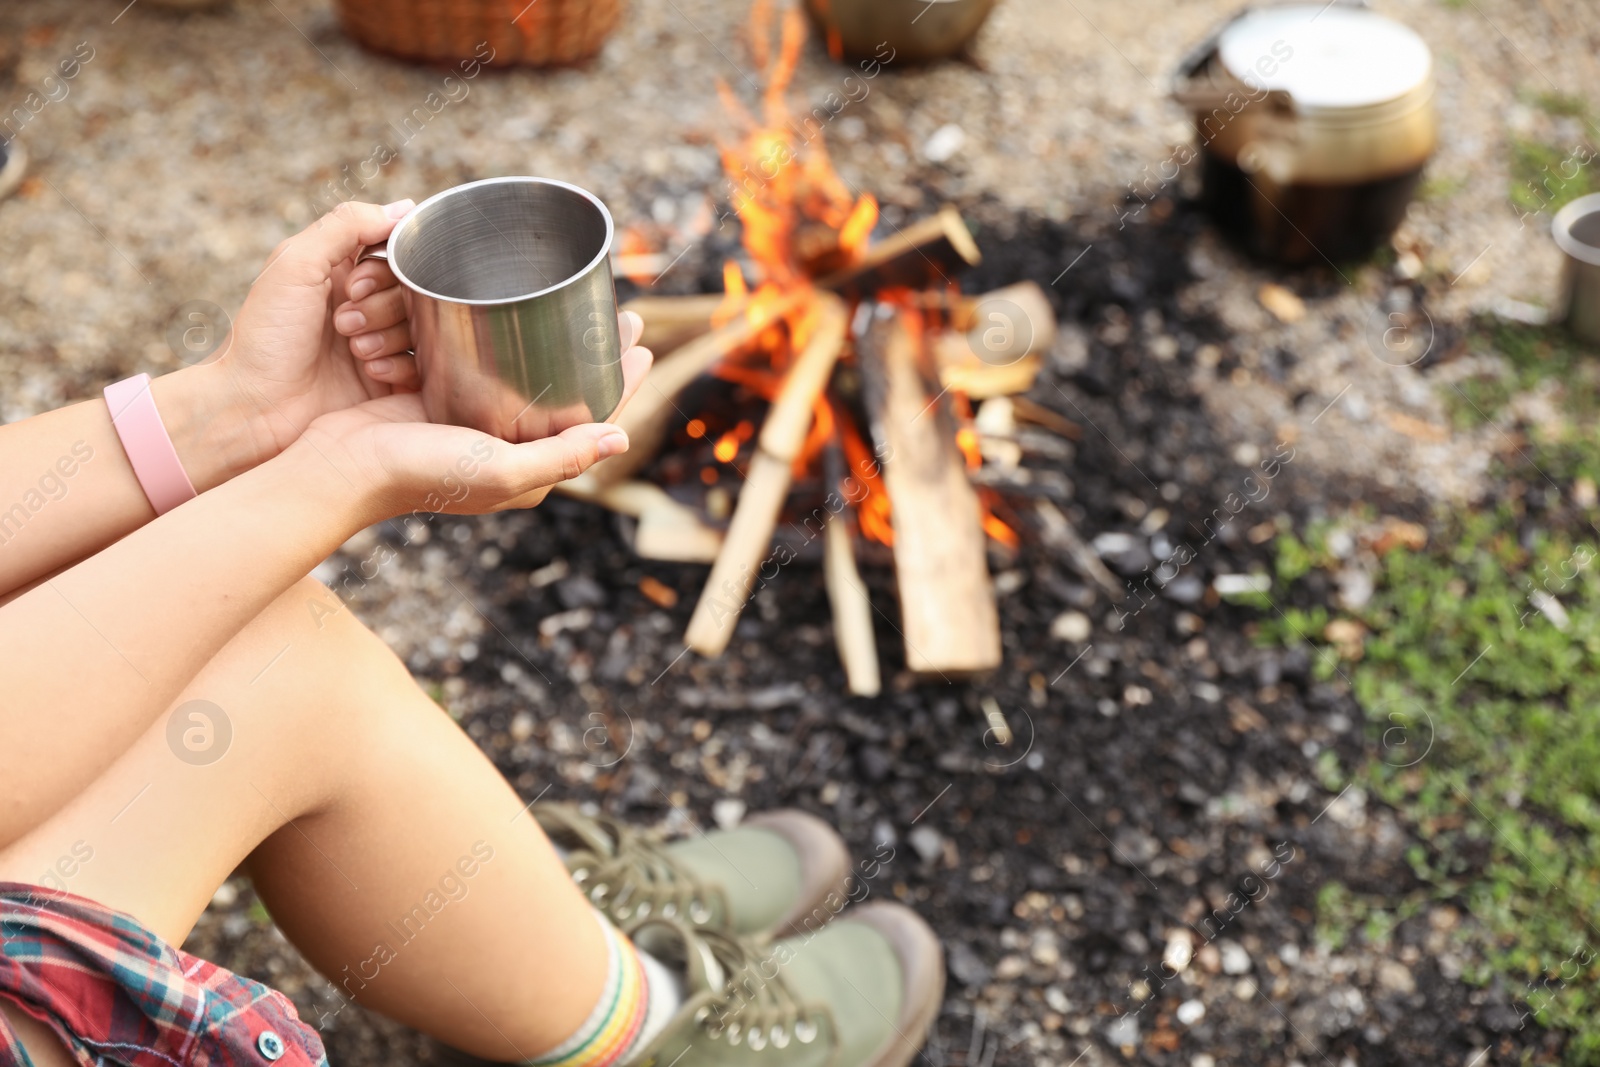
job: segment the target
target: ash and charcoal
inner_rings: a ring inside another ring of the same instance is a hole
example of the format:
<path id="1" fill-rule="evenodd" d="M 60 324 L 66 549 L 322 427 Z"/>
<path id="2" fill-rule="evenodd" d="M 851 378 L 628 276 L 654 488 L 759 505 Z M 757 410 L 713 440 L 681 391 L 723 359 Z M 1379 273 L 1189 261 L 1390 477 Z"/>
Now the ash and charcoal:
<path id="1" fill-rule="evenodd" d="M 553 498 L 536 511 L 375 531 L 334 559 L 355 566 L 385 540 L 396 559 L 349 593 L 356 609 L 392 641 L 521 792 L 593 801 L 631 819 L 672 829 L 733 823 L 746 811 L 793 804 L 833 820 L 860 855 L 887 843 L 896 855 L 870 889 L 915 905 L 944 937 L 952 982 L 925 1058 L 937 1067 L 1123 1062 L 1122 1045 L 1148 1063 L 1353 1062 L 1368 1065 L 1463 1061 L 1491 1042 L 1538 1050 L 1549 1038 L 1524 1022 L 1509 990 L 1465 985 L 1449 934 L 1465 917 L 1441 905 L 1401 922 L 1386 950 L 1318 944 L 1316 891 L 1329 880 L 1394 898 L 1417 886 L 1402 855 L 1413 840 L 1392 813 L 1355 792 L 1335 796 L 1318 785 L 1312 762 L 1324 747 L 1353 762 L 1377 742 L 1343 686 L 1315 680 L 1306 651 L 1257 648 L 1248 636 L 1260 614 L 1218 596 L 1267 564 L 1275 518 L 1324 506 L 1328 491 L 1285 457 L 1266 497 L 1220 525 L 1203 523 L 1263 467 L 1231 456 L 1192 381 L 1196 354 L 1209 346 L 1233 349 L 1229 327 L 1185 299 L 1187 254 L 1206 223 L 1178 200 L 1136 225 L 1087 229 L 973 205 L 985 262 L 965 280 L 969 292 L 1051 274 L 1091 245 L 1100 267 L 1053 291 L 1064 334 L 1029 398 L 1080 424 L 1066 499 L 1050 502 L 1138 595 L 1114 599 L 1052 542 L 1038 494 L 1004 494 L 1024 541 L 1017 553 L 993 553 L 1007 665 L 988 680 L 917 682 L 901 669 L 892 568 L 867 561 L 888 692 L 876 701 L 846 697 L 818 562 L 799 556 L 756 594 L 727 655 L 713 662 L 682 654 L 681 638 L 706 568 L 636 560 L 609 515 L 587 504 Z M 207 920 L 194 943 L 247 965 L 256 960 L 312 1014 L 336 1007 L 324 983 L 285 958 L 286 945 L 238 918 L 242 903 Z M 446 1051 L 349 1006 L 327 1028 L 331 1056 L 347 1064 L 444 1059 Z M 1194 557 L 1164 588 L 1147 574 L 1181 542 Z M 1381 486 L 1350 484 L 1343 491 L 1405 511 Z M 997 711 L 1013 737 L 1004 746 L 986 710 Z"/>

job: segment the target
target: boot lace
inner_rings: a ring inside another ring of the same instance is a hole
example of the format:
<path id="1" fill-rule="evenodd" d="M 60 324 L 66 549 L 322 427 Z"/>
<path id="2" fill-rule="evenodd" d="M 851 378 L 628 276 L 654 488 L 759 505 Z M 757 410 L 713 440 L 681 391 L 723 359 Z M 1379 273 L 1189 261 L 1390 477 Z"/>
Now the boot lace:
<path id="1" fill-rule="evenodd" d="M 550 837 L 568 851 L 568 863 L 573 879 L 592 902 L 620 926 L 652 917 L 684 919 L 698 928 L 727 913 L 727 903 L 721 888 L 704 882 L 667 852 L 659 835 L 639 830 L 606 815 L 587 816 L 571 806 L 559 805 L 535 805 L 534 815 Z"/>

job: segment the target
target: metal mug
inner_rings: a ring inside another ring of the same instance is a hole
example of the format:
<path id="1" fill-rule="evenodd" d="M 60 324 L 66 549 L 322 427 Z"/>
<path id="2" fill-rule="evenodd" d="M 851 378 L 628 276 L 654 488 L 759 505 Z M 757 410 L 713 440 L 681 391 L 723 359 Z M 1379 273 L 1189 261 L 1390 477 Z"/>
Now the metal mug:
<path id="1" fill-rule="evenodd" d="M 1591 344 L 1600 345 L 1600 192 L 1575 199 L 1560 209 L 1552 220 L 1553 238 L 1564 254 L 1564 261 L 1559 316 L 1574 335 Z"/>
<path id="2" fill-rule="evenodd" d="M 468 426 L 516 443 L 554 434 L 574 424 L 604 420 L 616 410 L 623 393 L 620 335 L 610 253 L 615 227 L 606 206 L 592 194 L 568 183 L 533 177 L 500 177 L 471 182 L 434 194 L 397 222 L 386 243 L 364 250 L 357 259 L 384 258 L 405 290 L 424 406 L 431 421 Z"/>

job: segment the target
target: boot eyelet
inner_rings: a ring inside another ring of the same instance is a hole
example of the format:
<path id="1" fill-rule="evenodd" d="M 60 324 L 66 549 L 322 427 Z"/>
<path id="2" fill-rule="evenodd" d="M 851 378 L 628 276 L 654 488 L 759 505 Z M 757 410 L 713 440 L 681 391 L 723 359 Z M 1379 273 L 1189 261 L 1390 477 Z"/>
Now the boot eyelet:
<path id="1" fill-rule="evenodd" d="M 661 913 L 664 918 L 672 918 L 676 916 L 677 910 L 675 903 L 671 902 L 667 902 L 663 907 Z"/>
<path id="2" fill-rule="evenodd" d="M 772 1045 L 779 1050 L 785 1048 L 790 1044 L 791 1036 L 789 1032 L 780 1026 L 774 1025 L 771 1030 L 770 1035 Z"/>
<path id="3" fill-rule="evenodd" d="M 649 901 L 641 901 L 633 911 L 633 915 L 642 920 L 651 914 L 652 907 Z"/>
<path id="4" fill-rule="evenodd" d="M 801 1020 L 794 1025 L 794 1036 L 803 1044 L 810 1044 L 818 1037 L 818 1028 L 808 1020 Z"/>
<path id="5" fill-rule="evenodd" d="M 748 1032 L 747 1039 L 748 1047 L 753 1051 L 760 1051 L 766 1047 L 767 1041 L 765 1033 L 758 1028 L 753 1028 Z"/>
<path id="6" fill-rule="evenodd" d="M 617 922 L 621 923 L 630 920 L 636 913 L 634 910 L 626 907 L 613 907 L 612 913 Z"/>
<path id="7" fill-rule="evenodd" d="M 572 872 L 572 877 L 575 883 L 581 885 L 589 878 L 591 871 L 587 868 L 578 868 Z"/>
<path id="8" fill-rule="evenodd" d="M 589 895 L 591 900 L 596 903 L 602 902 L 609 893 L 609 887 L 604 883 L 599 883 L 594 886 Z"/>
<path id="9" fill-rule="evenodd" d="M 698 925 L 702 925 L 710 921 L 712 917 L 712 912 L 699 901 L 695 901 L 691 903 L 689 911 L 689 916 L 694 923 Z"/>
<path id="10" fill-rule="evenodd" d="M 741 1031 L 738 1024 L 731 1024 L 727 1029 L 728 1043 L 733 1046 L 739 1046 L 741 1038 Z"/>

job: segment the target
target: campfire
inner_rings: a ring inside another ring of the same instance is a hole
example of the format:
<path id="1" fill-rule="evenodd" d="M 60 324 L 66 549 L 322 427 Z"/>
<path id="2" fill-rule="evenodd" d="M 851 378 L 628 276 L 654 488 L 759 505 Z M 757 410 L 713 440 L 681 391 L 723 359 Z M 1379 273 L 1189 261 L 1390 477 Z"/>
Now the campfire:
<path id="1" fill-rule="evenodd" d="M 1028 420 L 1070 437 L 1077 428 L 1040 406 L 1012 396 L 1030 388 L 1055 329 L 1049 302 L 1037 286 L 1027 282 L 978 297 L 963 296 L 956 279 L 980 254 L 958 211 L 950 207 L 904 227 L 884 226 L 872 194 L 853 191 L 830 164 L 814 112 L 796 122 L 785 99 L 807 32 L 799 10 L 786 11 L 772 48 L 770 0 L 756 0 L 750 48 L 767 87 L 752 111 L 725 82 L 718 85 L 734 127 L 720 148 L 753 277 L 730 259 L 720 296 L 641 297 L 627 305 L 641 314 L 658 363 L 619 420 L 633 439 L 629 453 L 604 461 L 565 489 L 636 519 L 634 549 L 641 557 L 712 564 L 685 636 L 686 646 L 710 658 L 722 654 L 750 597 L 805 548 L 819 541 L 838 647 L 851 692 L 871 696 L 881 688 L 873 615 L 893 620 L 871 601 L 857 566 L 858 553 L 893 554 L 906 665 L 916 674 L 962 675 L 994 669 L 1001 663 L 1000 627 L 987 558 L 988 540 L 1014 549 L 1018 536 L 989 474 L 1017 468 L 1016 423 Z M 634 232 L 623 239 L 623 271 L 651 244 Z"/>

